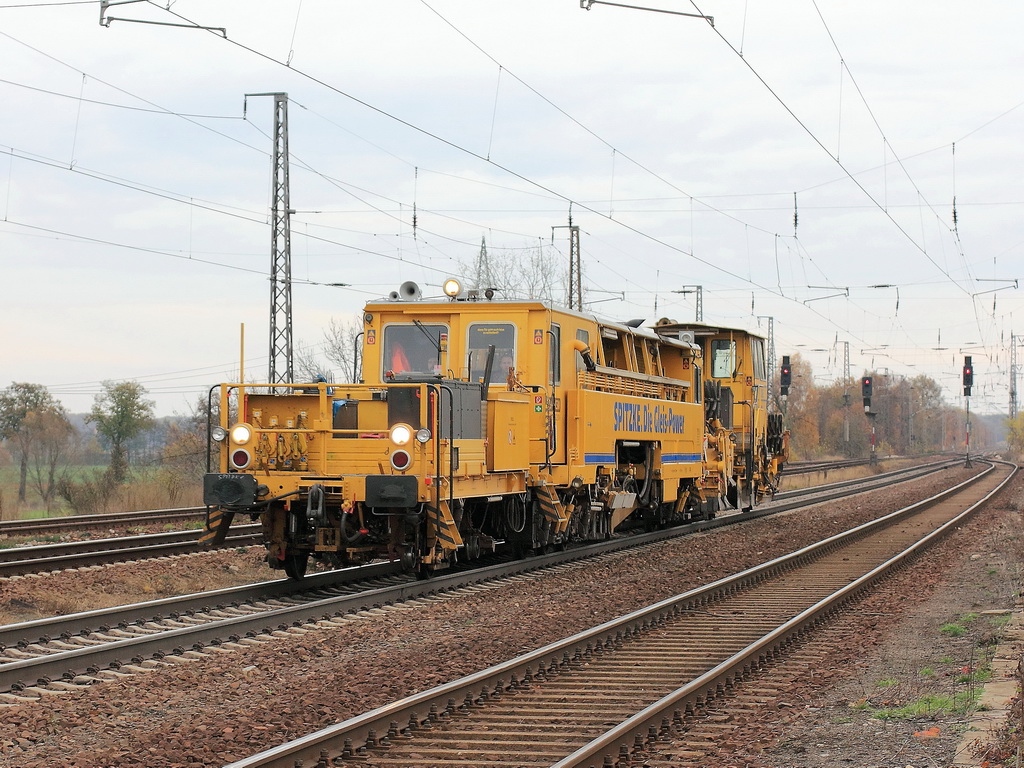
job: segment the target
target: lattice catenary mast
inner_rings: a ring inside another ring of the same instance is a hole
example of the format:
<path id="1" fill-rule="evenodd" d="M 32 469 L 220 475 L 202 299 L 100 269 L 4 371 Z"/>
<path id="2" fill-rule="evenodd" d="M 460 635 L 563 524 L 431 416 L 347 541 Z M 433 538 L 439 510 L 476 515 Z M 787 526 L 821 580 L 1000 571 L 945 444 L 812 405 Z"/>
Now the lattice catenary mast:
<path id="1" fill-rule="evenodd" d="M 271 233 L 271 268 L 270 277 L 271 287 L 269 353 L 269 383 L 291 383 L 294 379 L 291 280 L 291 246 L 290 215 L 295 212 L 290 208 L 287 93 L 271 93 L 249 94 L 246 96 L 272 96 L 274 100 L 274 140 L 272 160 Z"/>

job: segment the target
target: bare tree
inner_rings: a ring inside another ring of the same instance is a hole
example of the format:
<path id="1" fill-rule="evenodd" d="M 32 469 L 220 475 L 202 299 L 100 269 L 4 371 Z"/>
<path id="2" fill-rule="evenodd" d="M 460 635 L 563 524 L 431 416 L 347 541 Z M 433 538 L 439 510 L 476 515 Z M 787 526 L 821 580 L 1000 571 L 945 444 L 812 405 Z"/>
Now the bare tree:
<path id="1" fill-rule="evenodd" d="M 294 352 L 295 382 L 315 382 L 320 380 L 333 381 L 333 372 L 326 367 L 309 346 L 298 345 Z"/>
<path id="2" fill-rule="evenodd" d="M 361 363 L 360 349 L 358 343 L 362 330 L 361 315 L 347 320 L 332 318 L 324 334 L 324 353 L 327 359 L 338 367 L 339 373 L 336 380 L 339 384 L 358 381 Z"/>
<path id="3" fill-rule="evenodd" d="M 481 289 L 491 288 L 497 290 L 499 297 L 513 299 L 534 299 L 556 303 L 566 303 L 567 297 L 568 265 L 562 266 L 539 246 L 510 251 L 498 259 L 492 258 L 483 244 L 478 258 L 471 264 L 460 262 L 459 267 L 462 274 L 474 276 L 478 283 L 475 287 Z M 491 280 L 490 284 L 479 284 L 480 279 Z"/>
<path id="4" fill-rule="evenodd" d="M 71 466 L 77 456 L 78 434 L 62 409 L 35 411 L 29 414 L 22 426 L 28 439 L 29 480 L 50 511 L 61 483 L 69 479 Z"/>
<path id="5" fill-rule="evenodd" d="M 20 469 L 18 499 L 21 503 L 26 501 L 26 494 L 29 460 L 33 437 L 29 431 L 23 428 L 31 413 L 56 412 L 63 413 L 63 408 L 43 385 L 20 382 L 14 382 L 0 393 L 0 438 L 7 440 L 13 453 L 18 460 Z"/>

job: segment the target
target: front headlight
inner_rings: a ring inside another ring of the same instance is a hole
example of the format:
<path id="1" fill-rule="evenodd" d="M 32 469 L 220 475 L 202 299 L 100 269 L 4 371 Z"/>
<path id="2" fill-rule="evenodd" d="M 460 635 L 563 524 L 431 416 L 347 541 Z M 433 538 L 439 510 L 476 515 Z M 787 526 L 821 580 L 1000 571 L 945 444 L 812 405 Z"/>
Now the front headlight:
<path id="1" fill-rule="evenodd" d="M 424 444 L 430 440 L 432 435 L 429 429 L 425 428 L 421 428 L 416 432 L 415 437 L 419 443 Z"/>
<path id="2" fill-rule="evenodd" d="M 390 429 L 390 440 L 397 446 L 403 446 L 408 444 L 412 439 L 414 434 L 412 428 L 405 424 L 397 424 Z"/>
<path id="3" fill-rule="evenodd" d="M 218 442 L 222 442 L 227 438 L 228 434 L 227 430 L 223 427 L 218 425 L 214 427 L 211 431 L 211 437 L 214 441 Z"/>
<path id="4" fill-rule="evenodd" d="M 253 431 L 249 424 L 236 424 L 231 430 L 231 439 L 234 444 L 241 445 L 247 444 L 252 439 Z"/>

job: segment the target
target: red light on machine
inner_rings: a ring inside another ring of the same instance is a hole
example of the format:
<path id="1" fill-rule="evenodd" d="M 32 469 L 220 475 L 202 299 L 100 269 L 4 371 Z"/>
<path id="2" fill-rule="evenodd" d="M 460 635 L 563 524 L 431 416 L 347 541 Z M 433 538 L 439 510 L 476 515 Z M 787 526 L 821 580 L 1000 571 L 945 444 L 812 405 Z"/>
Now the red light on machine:
<path id="1" fill-rule="evenodd" d="M 411 458 L 408 452 L 401 450 L 396 450 L 391 455 L 390 462 L 393 467 L 398 470 L 404 470 L 408 468 L 411 462 Z"/>

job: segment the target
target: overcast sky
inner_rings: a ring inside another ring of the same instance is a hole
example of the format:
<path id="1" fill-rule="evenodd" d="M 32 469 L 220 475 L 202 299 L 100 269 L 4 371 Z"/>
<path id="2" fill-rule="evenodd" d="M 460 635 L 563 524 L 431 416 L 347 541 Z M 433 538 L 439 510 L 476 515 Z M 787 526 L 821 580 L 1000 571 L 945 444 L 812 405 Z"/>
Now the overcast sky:
<path id="1" fill-rule="evenodd" d="M 715 21 L 569 0 L 188 0 L 110 4 L 103 27 L 99 2 L 0 2 L 0 266 L 3 287 L 1 387 L 14 380 L 44 384 L 72 411 L 88 411 L 101 380 L 137 380 L 147 387 L 160 415 L 185 412 L 210 385 L 238 375 L 240 326 L 244 323 L 246 374 L 265 376 L 268 364 L 272 99 L 245 94 L 285 92 L 289 95 L 295 341 L 316 350 L 331 319 L 352 320 L 363 304 L 413 279 L 434 296 L 442 280 L 476 258 L 483 237 L 493 259 L 520 259 L 538 248 L 562 270 L 568 261 L 567 216 L 580 226 L 586 297 L 603 318 L 693 319 L 695 296 L 674 291 L 702 285 L 704 320 L 764 330 L 774 317 L 776 355 L 801 354 L 813 364 L 818 385 L 841 379 L 847 343 L 853 378 L 865 371 L 936 378 L 956 404 L 964 354 L 973 355 L 976 371 L 972 411 L 1007 411 L 1011 336 L 1024 330 L 1024 162 L 1024 4 L 1002 2 L 781 0 L 777 2 L 652 0 L 637 4 L 712 17 Z M 208 30 L 138 23 L 123 19 L 223 28 Z"/>

